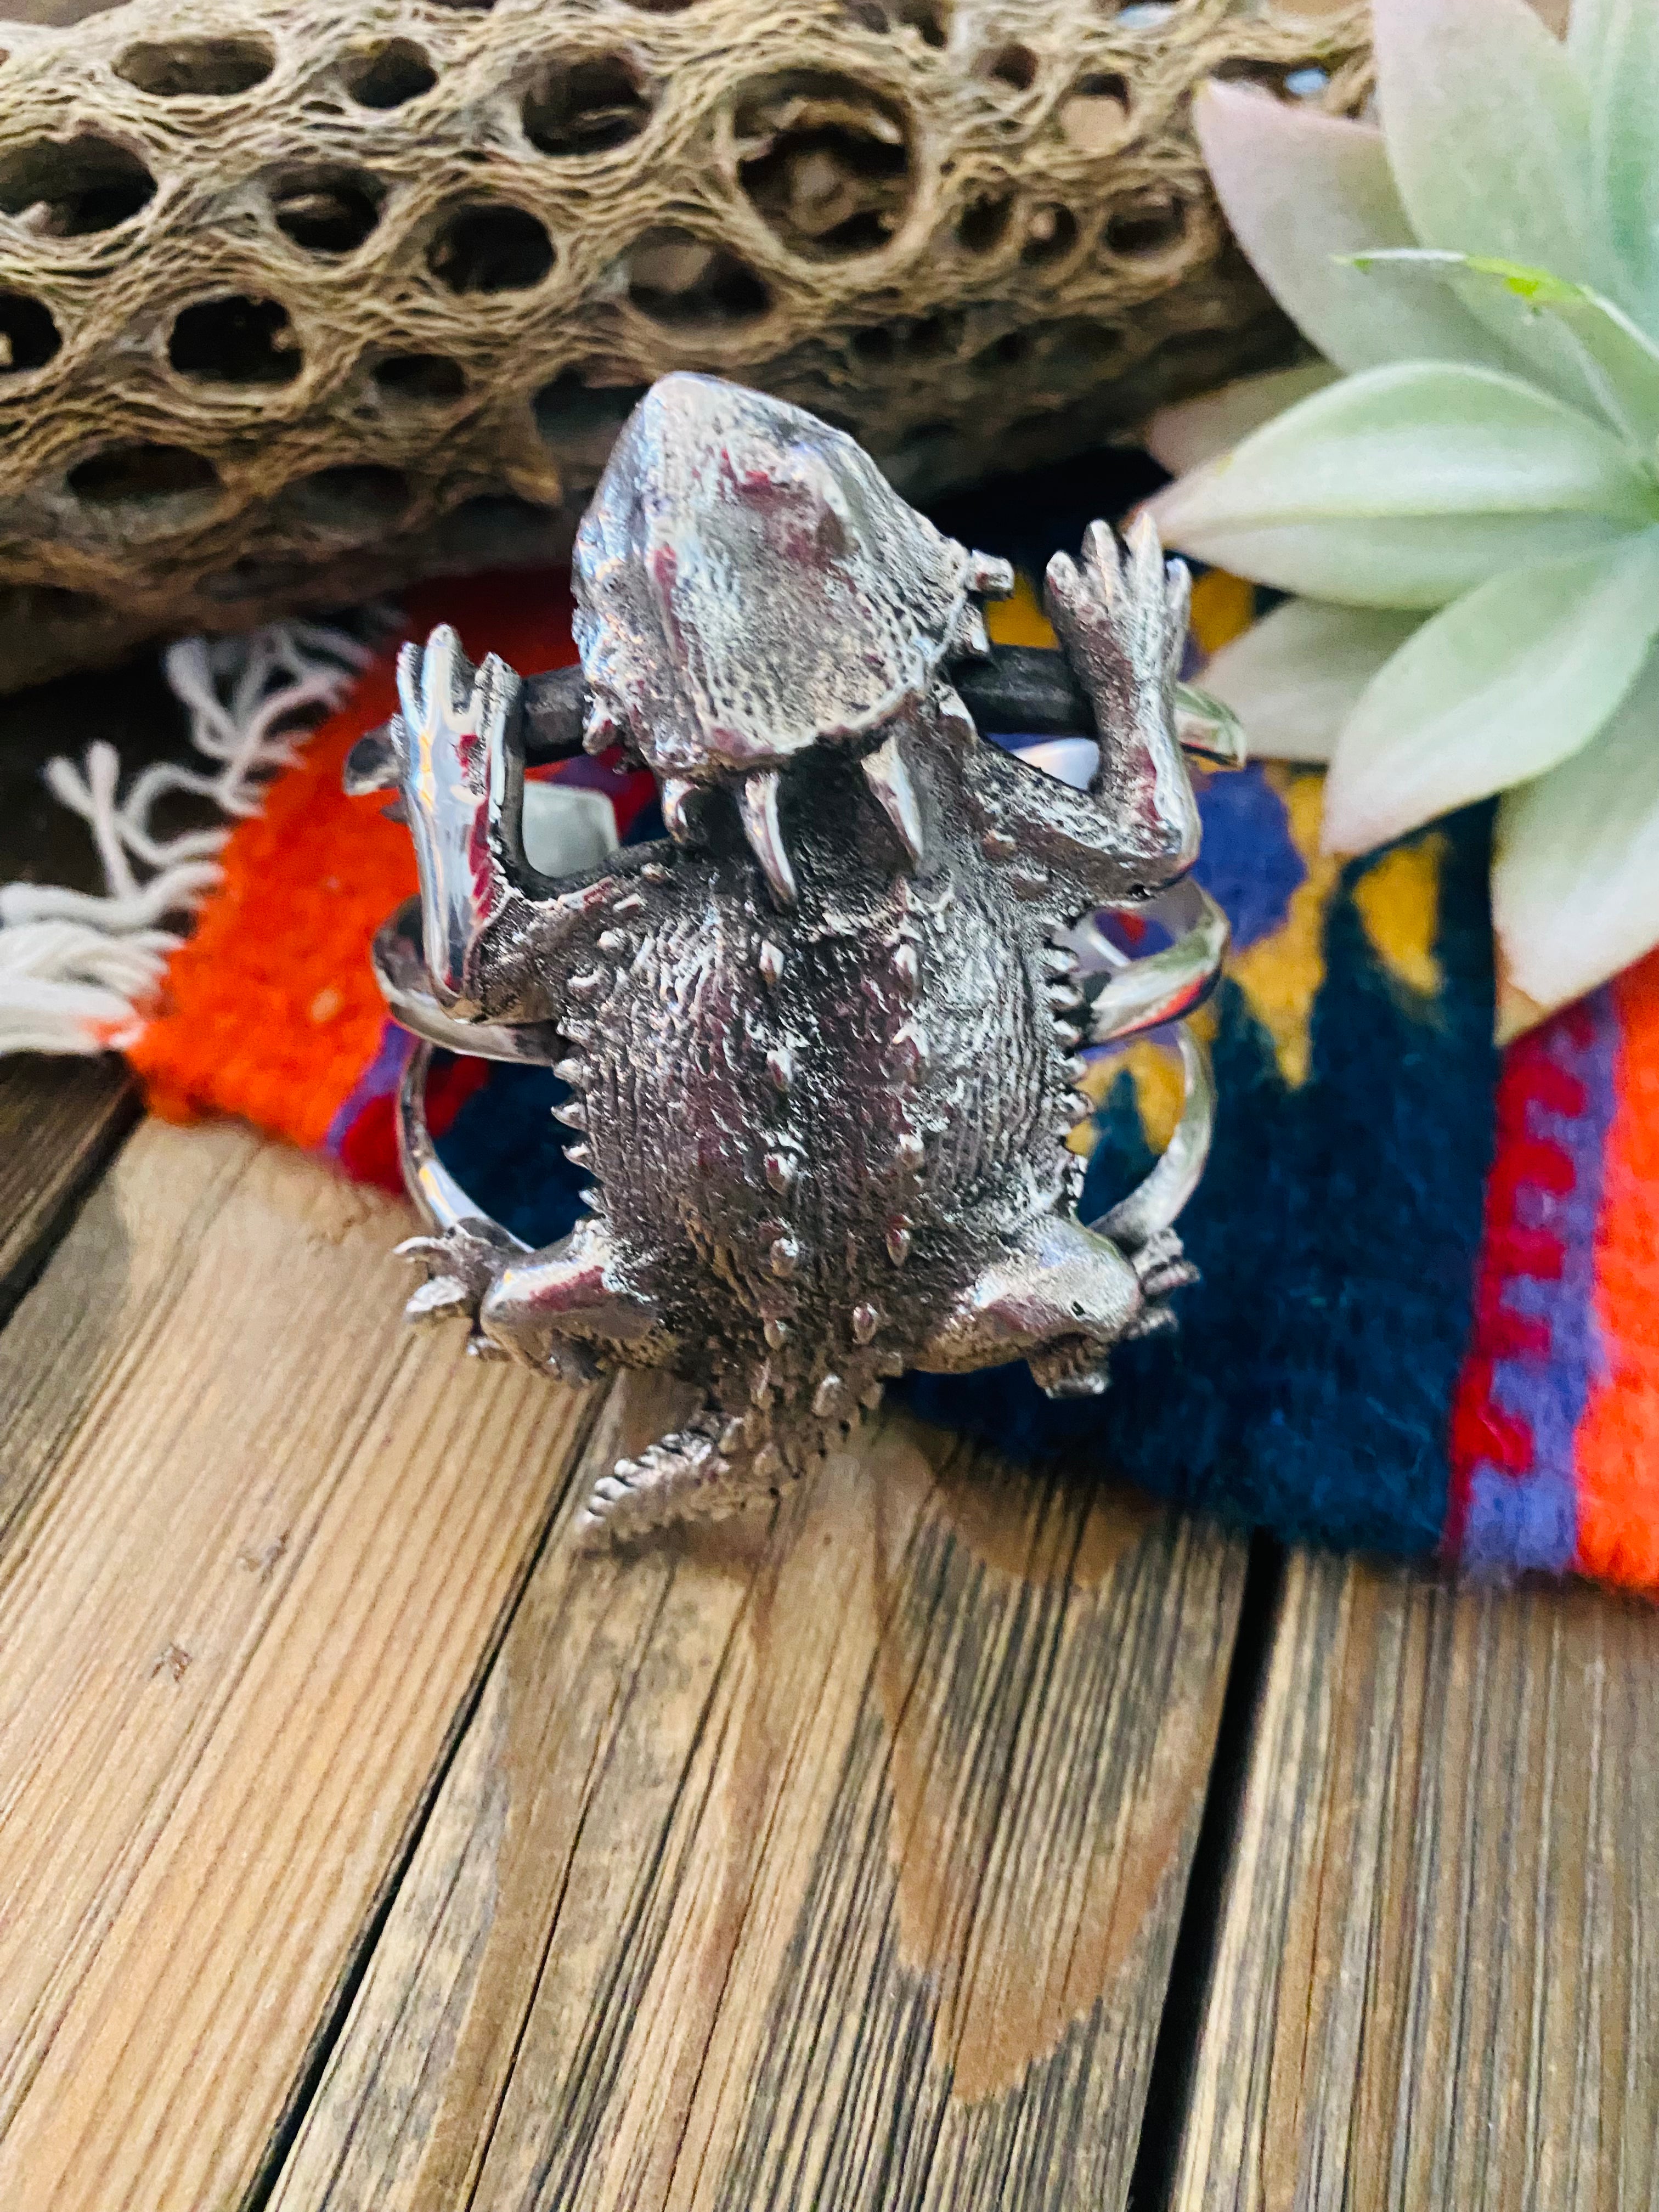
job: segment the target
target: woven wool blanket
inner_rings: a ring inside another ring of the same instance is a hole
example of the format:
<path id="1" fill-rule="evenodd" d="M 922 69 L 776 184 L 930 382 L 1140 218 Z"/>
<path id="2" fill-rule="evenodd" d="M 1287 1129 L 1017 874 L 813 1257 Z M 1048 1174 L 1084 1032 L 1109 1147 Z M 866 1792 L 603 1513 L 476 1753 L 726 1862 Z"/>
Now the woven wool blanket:
<path id="1" fill-rule="evenodd" d="M 1497 1054 L 1486 878 L 1490 816 L 1477 807 L 1367 860 L 1343 864 L 1319 852 L 1319 773 L 1261 763 L 1201 778 L 1202 881 L 1229 912 L 1236 943 L 1226 980 L 1206 1012 L 1222 1103 L 1212 1165 L 1181 1226 L 1203 1280 L 1181 1296 L 1181 1332 L 1121 1348 L 1103 1401 L 1050 1403 L 1018 1366 L 962 1378 L 910 1377 L 901 1391 L 919 1411 L 1027 1457 L 1082 1450 L 1153 1493 L 1295 1540 L 1445 1559 L 1489 1572 L 1577 1572 L 1634 1587 L 1659 1588 L 1659 955 Z M 356 678 L 343 702 L 282 765 L 215 856 L 192 935 L 155 953 L 160 987 L 142 1018 L 109 1021 L 95 1041 L 123 1043 L 155 1110 L 174 1117 L 234 1114 L 328 1157 L 347 1175 L 397 1188 L 392 1105 L 409 1041 L 386 1020 L 366 957 L 374 928 L 416 885 L 407 831 L 341 792 L 341 766 L 354 739 L 393 711 L 392 639 Z M 430 1115 L 447 1161 L 481 1205 L 535 1243 L 562 1234 L 580 1210 L 576 1171 L 562 1158 L 551 1072 L 452 1060 L 434 1077 Z M 1179 1109 L 1179 1074 L 1157 1039 L 1096 1057 L 1089 1080 L 1098 1109 L 1074 1141 L 1090 1155 L 1085 1218 L 1143 1171 Z M 404 611 L 404 635 L 452 620 L 475 659 L 492 648 L 527 671 L 573 659 L 565 580 L 553 575 L 480 578 L 421 592 Z M 608 799 L 620 838 L 661 833 L 651 780 L 584 759 L 563 769 Z M 1197 586 L 1194 629 L 1211 651 L 1249 617 L 1249 587 L 1212 574 Z M 1040 640 L 1044 629 L 1028 588 L 993 623 L 1007 641 Z"/>

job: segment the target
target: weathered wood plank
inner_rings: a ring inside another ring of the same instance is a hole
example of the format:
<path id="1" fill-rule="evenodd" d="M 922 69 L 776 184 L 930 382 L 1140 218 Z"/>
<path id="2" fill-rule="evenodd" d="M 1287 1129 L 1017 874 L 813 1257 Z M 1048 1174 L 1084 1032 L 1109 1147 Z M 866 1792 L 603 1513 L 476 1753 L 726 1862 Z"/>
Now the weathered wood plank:
<path id="1" fill-rule="evenodd" d="M 595 1407 L 513 1370 L 457 1368 L 453 1343 L 427 1343 L 401 1328 L 390 1244 L 406 1225 L 402 1210 L 235 1127 L 179 1132 L 151 1123 L 136 1133 L 0 1340 L 0 2203 L 58 2212 L 222 2210 L 244 2194 L 431 1789 Z"/>
<path id="2" fill-rule="evenodd" d="M 1584 1589 L 1455 1589 L 1420 1574 L 1299 1555 L 1290 1565 L 1260 1711 L 1173 2197 L 1179 2212 L 1270 2212 L 1328 2206 L 1352 2212 L 1540 2206 L 1567 2212 L 1659 2202 L 1659 1612 Z"/>
<path id="3" fill-rule="evenodd" d="M 104 1168 L 138 1112 L 135 1091 L 122 1063 L 112 1058 L 53 1062 L 30 1054 L 0 1061 L 0 1323 L 13 1309 L 73 1214 L 74 1206 Z"/>
<path id="4" fill-rule="evenodd" d="M 763 2206 L 1085 2208 L 1121 2205 L 1243 1589 L 1244 1547 L 1084 1481 L 1023 1476 L 903 1419 L 890 1419 L 776 1516 L 590 1558 L 573 1551 L 564 1514 L 514 1620 L 273 2201 L 273 2212 Z M 648 1435 L 653 1417 L 618 1398 L 605 1419 Z"/>

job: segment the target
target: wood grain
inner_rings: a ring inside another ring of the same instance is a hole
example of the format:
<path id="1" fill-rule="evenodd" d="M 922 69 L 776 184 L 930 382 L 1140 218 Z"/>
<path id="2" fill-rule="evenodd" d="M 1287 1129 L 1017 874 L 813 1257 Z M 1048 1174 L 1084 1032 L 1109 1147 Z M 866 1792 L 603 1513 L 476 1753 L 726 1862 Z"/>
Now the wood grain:
<path id="1" fill-rule="evenodd" d="M 28 1054 L 0 1061 L 0 1323 L 14 1308 L 73 1214 L 74 1207 L 130 1129 L 137 1111 L 136 1092 L 122 1063 L 112 1058 L 52 1061 Z"/>
<path id="2" fill-rule="evenodd" d="M 1173 2197 L 1179 2212 L 1273 2212 L 1340 2205 L 1345 2212 L 1628 2208 L 1659 2202 L 1659 1613 L 1587 1589 L 1455 1589 L 1416 1573 L 1300 1555 L 1290 1564 L 1259 1714 Z"/>
<path id="3" fill-rule="evenodd" d="M 1122 2203 L 1238 1611 L 1244 1549 L 1084 1480 L 1024 1476 L 901 1418 L 890 1418 L 777 1515 L 592 1558 L 574 1553 L 562 1520 L 515 1615 L 273 2202 L 272 2212 L 530 2212 L 530 2207 L 933 2207 L 1112 2208 Z M 607 1410 L 614 1435 L 650 1433 L 656 1415 L 635 1399 Z"/>
<path id="4" fill-rule="evenodd" d="M 456 1362 L 455 1347 L 403 1331 L 390 1244 L 406 1225 L 403 1211 L 233 1127 L 181 1132 L 150 1123 L 136 1133 L 0 1341 L 0 2203 L 33 2212 L 221 2212 L 245 2193 L 410 1837 L 595 1408 L 527 1375 Z"/>

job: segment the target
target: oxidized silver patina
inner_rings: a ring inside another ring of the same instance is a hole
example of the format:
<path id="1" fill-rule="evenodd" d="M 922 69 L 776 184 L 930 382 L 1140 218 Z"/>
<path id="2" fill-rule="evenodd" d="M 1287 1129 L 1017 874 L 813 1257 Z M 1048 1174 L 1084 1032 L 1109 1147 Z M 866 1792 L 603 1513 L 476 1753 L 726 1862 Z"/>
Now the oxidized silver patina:
<path id="1" fill-rule="evenodd" d="M 664 1365 L 704 1389 L 701 1414 L 599 1483 L 587 1516 L 619 1534 L 733 1506 L 799 1478 L 907 1368 L 954 1373 L 1023 1357 L 1050 1394 L 1101 1391 L 1112 1345 L 1172 1324 L 1170 1293 L 1194 1277 L 1171 1224 L 1202 1170 L 1213 1102 L 1200 1048 L 1182 1030 L 1188 1104 L 1172 1144 L 1144 1184 L 1099 1222 L 1075 1218 L 1084 1165 L 1065 1140 L 1085 1113 L 1077 1048 L 1179 1018 L 1219 972 L 1226 924 L 1186 876 L 1200 842 L 1176 703 L 1189 581 L 1143 520 L 1121 546 L 1103 524 L 1048 571 L 1048 604 L 1065 656 L 990 649 L 978 602 L 1012 588 L 1007 564 L 964 550 L 903 503 L 853 441 L 798 409 L 710 378 L 672 375 L 641 401 L 618 443 L 575 544 L 580 669 L 526 681 L 493 656 L 474 671 L 447 629 L 400 662 L 401 714 L 353 757 L 351 788 L 398 787 L 419 858 L 421 895 L 380 933 L 376 966 L 393 1012 L 421 1036 L 401 1100 L 406 1176 L 432 1231 L 404 1247 L 430 1271 L 408 1306 L 412 1319 L 466 1318 L 473 1349 L 576 1381 L 617 1365 Z M 550 1065 L 570 1088 L 571 1155 L 593 1175 L 588 1214 L 561 1243 L 534 1252 L 483 1218 L 435 1158 L 422 1114 L 429 1044 Z M 649 766 L 671 836 L 556 882 L 538 875 L 523 850 L 524 767 L 588 745 Z M 982 738 L 967 702 L 1006 728 L 1097 734 L 1098 767 L 1079 791 Z M 1176 939 L 1152 958 L 1126 962 L 1090 917 L 1157 901 Z"/>

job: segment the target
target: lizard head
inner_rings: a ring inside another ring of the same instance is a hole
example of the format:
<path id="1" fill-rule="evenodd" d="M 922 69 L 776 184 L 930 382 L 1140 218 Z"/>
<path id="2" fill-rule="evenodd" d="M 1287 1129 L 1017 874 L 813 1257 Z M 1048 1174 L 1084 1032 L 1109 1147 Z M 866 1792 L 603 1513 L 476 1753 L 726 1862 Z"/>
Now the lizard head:
<path id="1" fill-rule="evenodd" d="M 777 778 L 792 757 L 824 743 L 878 749 L 883 726 L 928 693 L 943 663 L 985 646 L 978 598 L 1012 589 L 1008 563 L 970 552 L 908 506 L 853 440 L 799 408 L 711 376 L 674 373 L 653 385 L 623 428 L 575 541 L 576 636 L 591 699 L 586 741 L 594 750 L 622 739 L 657 775 L 670 831 L 684 836 L 691 797 L 717 782 L 736 786 L 744 829 L 775 896 L 790 895 L 789 865 L 776 829 Z M 891 811 L 890 774 L 877 788 Z"/>

